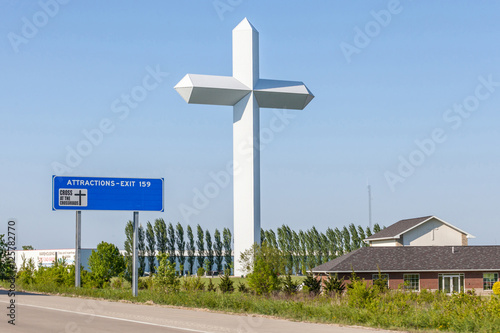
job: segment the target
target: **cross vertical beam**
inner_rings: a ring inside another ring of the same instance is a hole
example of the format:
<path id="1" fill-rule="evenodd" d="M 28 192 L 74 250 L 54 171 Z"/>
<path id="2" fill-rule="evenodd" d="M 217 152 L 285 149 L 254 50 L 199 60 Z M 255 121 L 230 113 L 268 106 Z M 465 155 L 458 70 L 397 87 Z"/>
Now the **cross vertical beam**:
<path id="1" fill-rule="evenodd" d="M 260 219 L 261 215 L 260 202 L 260 151 L 259 108 L 253 92 L 246 96 L 234 106 L 233 115 L 233 205 L 234 228 L 233 230 L 234 248 L 234 275 L 238 276 L 244 274 L 238 262 L 240 253 L 245 251 L 255 243 L 260 244 Z"/>

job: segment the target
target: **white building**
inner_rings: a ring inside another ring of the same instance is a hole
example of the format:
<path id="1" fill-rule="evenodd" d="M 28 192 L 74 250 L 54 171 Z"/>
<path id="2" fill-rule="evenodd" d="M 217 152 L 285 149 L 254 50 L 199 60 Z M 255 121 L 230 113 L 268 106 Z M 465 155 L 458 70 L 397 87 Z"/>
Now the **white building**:
<path id="1" fill-rule="evenodd" d="M 463 246 L 468 246 L 468 238 L 475 238 L 474 236 L 434 216 L 423 217 L 401 220 L 392 225 L 369 237 L 363 240 L 371 246 Z"/>

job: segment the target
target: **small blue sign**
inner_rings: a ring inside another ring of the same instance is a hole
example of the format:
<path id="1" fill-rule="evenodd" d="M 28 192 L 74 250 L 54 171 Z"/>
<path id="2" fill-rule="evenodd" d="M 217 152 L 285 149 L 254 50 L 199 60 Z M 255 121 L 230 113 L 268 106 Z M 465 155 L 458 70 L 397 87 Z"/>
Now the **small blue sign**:
<path id="1" fill-rule="evenodd" d="M 111 210 L 134 211 L 164 211 L 163 200 L 164 178 L 153 179 L 135 178 L 89 177 L 56 176 L 54 174 L 52 184 L 53 191 L 52 206 L 52 210 Z"/>

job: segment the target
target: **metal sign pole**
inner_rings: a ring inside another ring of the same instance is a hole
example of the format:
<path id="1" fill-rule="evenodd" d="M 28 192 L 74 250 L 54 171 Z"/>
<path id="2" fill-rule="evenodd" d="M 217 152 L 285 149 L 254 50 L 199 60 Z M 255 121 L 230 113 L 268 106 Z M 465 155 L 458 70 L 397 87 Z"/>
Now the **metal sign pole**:
<path id="1" fill-rule="evenodd" d="M 133 212 L 133 269 L 132 288 L 132 292 L 134 297 L 137 297 L 138 293 L 138 252 L 137 245 L 138 239 L 139 217 L 139 212 Z"/>
<path id="2" fill-rule="evenodd" d="M 81 279 L 80 266 L 81 260 L 80 256 L 81 242 L 81 211 L 76 211 L 76 232 L 75 257 L 74 261 L 75 267 L 75 287 L 79 288 L 81 285 Z"/>

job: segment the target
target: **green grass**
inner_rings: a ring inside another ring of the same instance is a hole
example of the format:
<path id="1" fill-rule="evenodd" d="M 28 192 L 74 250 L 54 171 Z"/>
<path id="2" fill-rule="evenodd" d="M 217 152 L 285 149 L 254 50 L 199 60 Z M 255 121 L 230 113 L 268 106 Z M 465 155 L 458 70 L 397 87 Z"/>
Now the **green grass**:
<path id="1" fill-rule="evenodd" d="M 314 297 L 301 293 L 288 297 L 281 294 L 258 296 L 236 292 L 225 294 L 218 292 L 186 292 L 168 293 L 151 290 L 140 290 L 138 297 L 133 297 L 130 289 L 101 289 L 62 287 L 51 285 L 26 286 L 20 285 L 18 289 L 70 296 L 79 296 L 112 300 L 127 300 L 139 303 L 151 303 L 192 308 L 203 308 L 216 311 L 236 313 L 251 313 L 272 316 L 291 320 L 321 323 L 331 323 L 366 326 L 378 328 L 420 331 L 479 332 L 500 332 L 500 298 L 495 296 L 488 298 L 462 294 L 447 296 L 443 294 L 424 291 L 420 293 L 411 293 L 400 291 L 392 291 L 381 293 L 364 289 L 360 286 L 346 296 L 320 296 Z M 245 284 L 245 279 L 233 278 L 236 286 L 240 281 Z M 218 285 L 220 278 L 213 278 L 213 283 Z M 202 278 L 206 285 L 209 278 Z M 2 283 L 2 287 L 7 287 L 7 283 Z"/>

